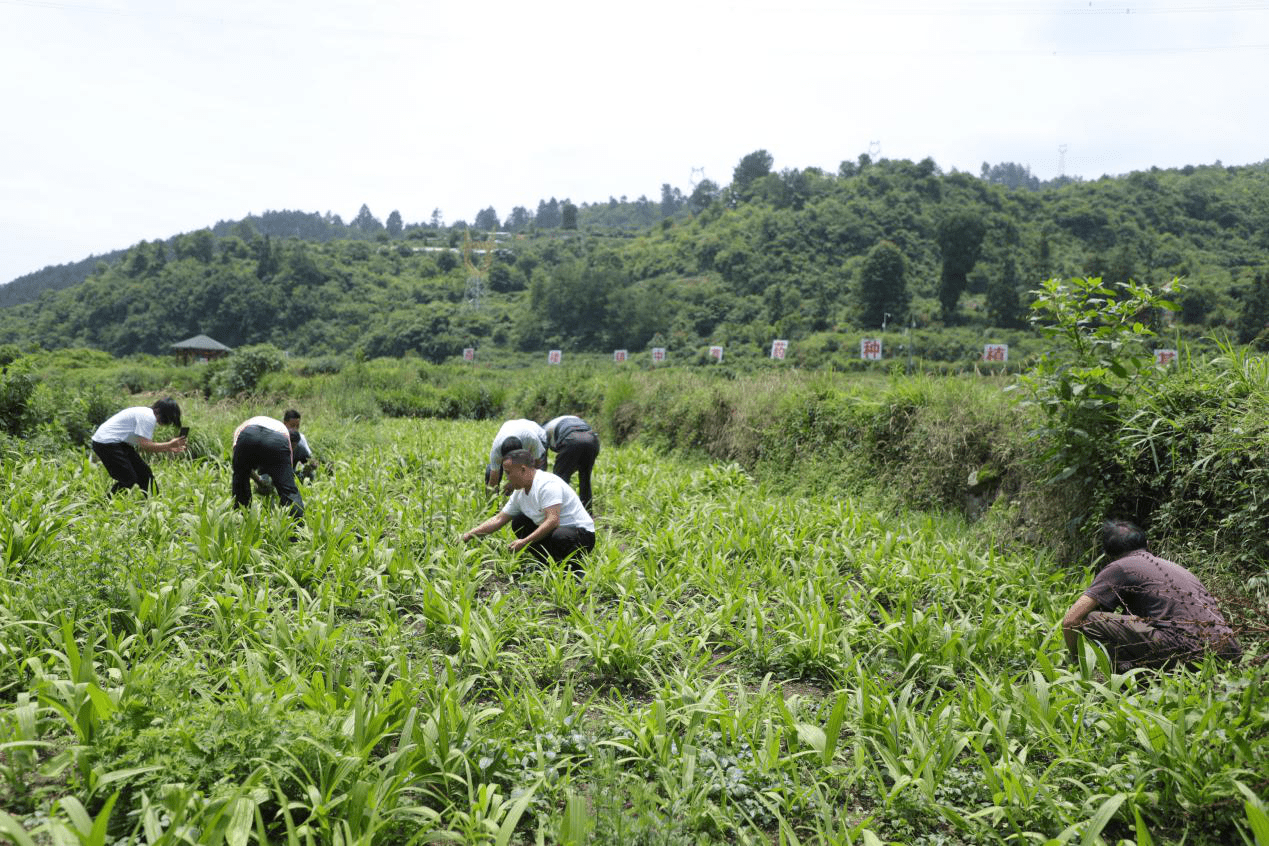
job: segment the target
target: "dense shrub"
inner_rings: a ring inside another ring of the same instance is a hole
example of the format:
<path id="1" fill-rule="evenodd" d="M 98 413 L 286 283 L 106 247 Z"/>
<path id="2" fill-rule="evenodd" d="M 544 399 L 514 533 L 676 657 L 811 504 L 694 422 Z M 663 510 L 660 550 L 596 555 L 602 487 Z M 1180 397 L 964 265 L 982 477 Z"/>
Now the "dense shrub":
<path id="1" fill-rule="evenodd" d="M 237 397 L 253 391 L 265 374 L 282 370 L 285 365 L 284 354 L 270 343 L 237 349 L 233 354 L 209 364 L 203 382 L 205 397 Z"/>

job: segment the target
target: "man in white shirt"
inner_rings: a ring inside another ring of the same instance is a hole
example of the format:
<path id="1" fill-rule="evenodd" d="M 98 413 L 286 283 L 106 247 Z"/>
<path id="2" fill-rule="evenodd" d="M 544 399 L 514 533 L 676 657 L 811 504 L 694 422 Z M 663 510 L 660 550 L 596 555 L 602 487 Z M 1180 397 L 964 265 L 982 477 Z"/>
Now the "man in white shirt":
<path id="1" fill-rule="evenodd" d="M 534 465 L 539 468 L 545 468 L 547 455 L 547 437 L 545 431 L 534 421 L 526 419 L 513 419 L 505 422 L 499 429 L 492 442 L 489 459 L 485 473 L 486 485 L 492 492 L 496 492 L 502 479 L 502 462 L 505 454 L 515 449 L 523 449 L 528 451 L 534 460 Z"/>
<path id="2" fill-rule="evenodd" d="M 510 522 L 517 539 L 509 545 L 512 552 L 526 548 L 538 558 L 560 560 L 572 555 L 573 567 L 579 566 L 579 559 L 593 549 L 595 541 L 594 523 L 575 492 L 557 476 L 535 467 L 533 455 L 524 449 L 511 450 L 502 460 L 501 470 L 512 490 L 509 500 L 495 516 L 463 534 L 460 539 L 465 543 L 475 536 L 490 534 Z"/>
<path id="3" fill-rule="evenodd" d="M 93 434 L 91 444 L 93 451 L 114 481 L 111 494 L 136 486 L 146 493 L 157 490 L 152 471 L 137 450 L 152 453 L 176 453 L 185 450 L 186 438 L 182 435 L 161 443 L 152 440 L 157 424 L 180 426 L 181 412 L 178 404 L 170 398 L 165 398 L 148 407 L 131 407 L 118 412 L 101 424 Z"/>
<path id="4" fill-rule="evenodd" d="M 237 427 L 233 435 L 231 488 L 238 506 L 247 507 L 252 500 L 251 479 L 254 470 L 268 475 L 281 501 L 288 506 L 296 518 L 303 518 L 304 505 L 295 481 L 289 429 L 282 422 L 268 416 L 256 416 L 245 421 Z"/>

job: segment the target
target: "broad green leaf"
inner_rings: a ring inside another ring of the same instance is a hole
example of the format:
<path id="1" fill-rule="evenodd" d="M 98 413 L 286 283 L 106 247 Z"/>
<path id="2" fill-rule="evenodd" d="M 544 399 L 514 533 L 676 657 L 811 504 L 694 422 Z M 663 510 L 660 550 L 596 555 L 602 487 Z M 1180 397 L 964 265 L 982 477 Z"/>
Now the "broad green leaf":
<path id="1" fill-rule="evenodd" d="M 1093 846 L 1100 838 L 1101 832 L 1127 797 L 1125 793 L 1118 793 L 1107 799 L 1099 808 L 1090 820 L 1081 840 L 1081 846 Z"/>

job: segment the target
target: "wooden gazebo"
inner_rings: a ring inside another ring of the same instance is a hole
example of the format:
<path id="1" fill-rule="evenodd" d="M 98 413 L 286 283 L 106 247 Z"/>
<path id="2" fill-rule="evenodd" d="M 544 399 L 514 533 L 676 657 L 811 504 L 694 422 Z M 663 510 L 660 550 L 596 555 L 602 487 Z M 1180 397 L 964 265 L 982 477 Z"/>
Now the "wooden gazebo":
<path id="1" fill-rule="evenodd" d="M 232 349 L 204 334 L 200 334 L 173 344 L 171 348 L 182 363 L 205 363 L 229 354 Z"/>

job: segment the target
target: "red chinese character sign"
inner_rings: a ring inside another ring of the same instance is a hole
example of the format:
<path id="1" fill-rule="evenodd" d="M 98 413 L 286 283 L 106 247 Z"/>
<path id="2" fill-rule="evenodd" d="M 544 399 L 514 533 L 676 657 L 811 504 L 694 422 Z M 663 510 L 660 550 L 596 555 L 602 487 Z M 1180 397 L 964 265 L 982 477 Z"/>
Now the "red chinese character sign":
<path id="1" fill-rule="evenodd" d="M 627 350 L 623 349 L 614 350 L 614 363 L 624 363 L 627 359 Z"/>
<path id="2" fill-rule="evenodd" d="M 1177 356 L 1177 350 L 1173 349 L 1155 349 L 1155 362 L 1157 366 L 1165 367 L 1175 363 Z"/>
<path id="3" fill-rule="evenodd" d="M 866 360 L 882 360 L 882 340 L 865 338 L 861 340 L 861 359 Z"/>
<path id="4" fill-rule="evenodd" d="M 474 362 L 475 354 L 474 348 L 463 348 L 463 360 L 469 362 Z"/>
<path id="5" fill-rule="evenodd" d="M 1008 362 L 1008 344 L 987 344 L 984 346 L 983 361 L 992 362 Z"/>
<path id="6" fill-rule="evenodd" d="M 717 361 L 721 362 L 723 358 L 723 346 L 711 346 L 709 349 L 709 357 Z"/>
<path id="7" fill-rule="evenodd" d="M 663 362 L 666 358 L 666 350 L 662 347 L 653 347 L 651 351 L 651 355 L 653 363 L 658 363 Z"/>
<path id="8" fill-rule="evenodd" d="M 562 353 L 559 349 L 548 351 L 548 364 L 553 365 L 560 365 L 562 358 Z"/>
<path id="9" fill-rule="evenodd" d="M 788 345 L 787 339 L 777 339 L 772 342 L 770 354 L 771 359 L 781 360 L 785 359 Z"/>

